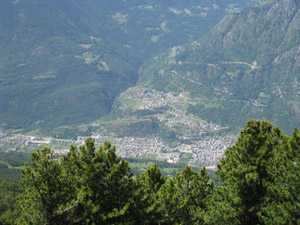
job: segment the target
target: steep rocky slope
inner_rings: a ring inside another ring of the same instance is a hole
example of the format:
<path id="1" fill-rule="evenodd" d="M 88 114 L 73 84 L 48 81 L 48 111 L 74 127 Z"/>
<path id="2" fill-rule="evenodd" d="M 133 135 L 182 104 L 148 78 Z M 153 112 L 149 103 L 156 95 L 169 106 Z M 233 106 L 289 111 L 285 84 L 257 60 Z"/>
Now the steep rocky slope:
<path id="1" fill-rule="evenodd" d="M 238 131 L 248 119 L 268 119 L 285 130 L 290 131 L 299 125 L 300 117 L 300 35 L 300 13 L 298 0 L 273 0 L 228 16 L 217 25 L 204 37 L 188 45 L 175 47 L 170 50 L 167 54 L 163 54 L 144 65 L 140 72 L 141 77 L 139 82 L 140 86 L 155 89 L 159 91 L 177 93 L 184 93 L 192 99 L 194 99 L 193 104 L 189 104 L 186 113 L 230 128 L 231 131 Z"/>

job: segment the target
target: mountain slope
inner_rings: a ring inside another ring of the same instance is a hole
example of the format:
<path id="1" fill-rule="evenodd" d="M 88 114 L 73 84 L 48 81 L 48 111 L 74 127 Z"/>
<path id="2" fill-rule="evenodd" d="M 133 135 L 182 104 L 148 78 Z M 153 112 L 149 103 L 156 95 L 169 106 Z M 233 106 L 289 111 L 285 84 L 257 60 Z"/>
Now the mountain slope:
<path id="1" fill-rule="evenodd" d="M 41 1 L 23 0 L 1 0 L 0 5 L 0 98 L 0 124 L 8 128 L 20 128 L 30 130 L 37 128 L 50 129 L 57 126 L 87 123 L 107 114 L 111 109 L 115 97 L 128 88 L 135 85 L 138 78 L 138 68 L 146 60 L 172 46 L 182 44 L 201 35 L 223 18 L 226 13 L 234 11 L 253 3 L 253 0 L 244 0 L 237 3 L 233 0 L 222 1 L 218 0 L 211 1 L 197 0 L 185 2 L 179 1 L 161 1 L 155 0 L 149 1 L 97 0 L 68 0 L 64 1 L 54 0 Z"/>
<path id="2" fill-rule="evenodd" d="M 101 16 L 94 17 L 98 14 L 89 13 L 78 1 L 52 1 L 47 2 L 37 1 L 20 1 L 14 5 L 9 1 L 2 1 L 1 5 L 5 3 L 11 5 L 1 7 L 7 17 L 1 23 L 6 31 L 2 38 L 0 67 L 1 71 L 1 84 L 0 91 L 1 101 L 0 109 L 1 121 L 12 127 L 26 127 L 41 124 L 48 126 L 54 126 L 65 124 L 76 123 L 97 118 L 109 112 L 113 98 L 128 87 L 134 84 L 137 77 L 134 67 L 125 59 L 126 52 L 122 52 L 123 48 L 112 41 L 96 36 L 103 33 L 101 25 L 94 23 L 90 25 L 89 21 L 102 20 Z M 117 64 L 123 64 L 122 70 L 118 68 Z M 116 64 L 108 66 L 108 62 Z M 114 53 L 119 51 L 121 55 Z"/>
<path id="3" fill-rule="evenodd" d="M 229 127 L 231 131 L 238 131 L 248 119 L 266 119 L 271 121 L 288 131 L 299 125 L 300 115 L 299 95 L 300 91 L 300 44 L 299 29 L 300 13 L 298 0 L 274 0 L 257 6 L 251 7 L 240 12 L 227 16 L 204 37 L 186 46 L 179 46 L 147 63 L 141 70 L 139 85 L 148 88 L 153 88 L 159 91 L 176 93 L 185 92 L 195 101 L 187 107 L 187 113 L 218 124 Z"/>

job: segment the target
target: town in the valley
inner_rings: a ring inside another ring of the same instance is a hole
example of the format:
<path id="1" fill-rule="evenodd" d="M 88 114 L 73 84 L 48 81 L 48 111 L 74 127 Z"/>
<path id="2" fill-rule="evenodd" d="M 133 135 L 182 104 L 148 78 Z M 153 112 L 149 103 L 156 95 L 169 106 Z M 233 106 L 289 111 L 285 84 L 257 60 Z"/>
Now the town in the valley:
<path id="1" fill-rule="evenodd" d="M 117 154 L 125 158 L 130 158 L 154 156 L 154 159 L 171 163 L 178 163 L 183 154 L 190 154 L 190 165 L 205 165 L 207 168 L 214 169 L 220 158 L 224 156 L 224 152 L 228 146 L 232 145 L 232 140 L 222 137 L 217 138 L 215 137 L 206 137 L 192 144 L 180 144 L 174 148 L 167 145 L 158 139 L 140 138 L 127 137 L 121 138 L 110 138 L 106 136 L 94 135 L 92 137 L 97 145 L 101 145 L 106 140 L 110 140 L 111 143 L 117 147 Z M 79 145 L 83 145 L 87 137 L 83 137 L 79 136 L 76 141 L 67 139 L 47 138 L 30 136 L 19 134 L 6 134 L 2 132 L 0 134 L 0 142 L 2 146 L 5 143 L 17 143 L 22 144 L 25 146 L 30 146 L 32 150 L 45 146 L 49 146 L 54 149 L 56 154 L 67 154 L 70 149 L 66 147 L 60 148 L 62 146 Z M 5 151 L 17 151 L 17 148 L 10 148 Z"/>
<path id="2" fill-rule="evenodd" d="M 221 157 L 223 157 L 226 149 L 234 143 L 235 137 L 227 135 L 219 135 L 219 132 L 227 129 L 211 122 L 204 121 L 192 115 L 188 114 L 186 109 L 187 104 L 193 104 L 195 100 L 188 97 L 183 94 L 165 93 L 145 88 L 135 88 L 128 91 L 123 97 L 130 101 L 130 104 L 123 106 L 123 110 L 131 106 L 135 110 L 155 110 L 165 106 L 167 110 L 151 115 L 155 118 L 168 129 L 177 129 L 177 137 L 179 141 L 176 146 L 170 146 L 158 137 L 153 138 L 145 137 L 119 137 L 106 129 L 102 129 L 101 133 L 93 132 L 92 137 L 98 146 L 107 140 L 113 145 L 117 147 L 117 154 L 124 158 L 149 158 L 174 164 L 179 163 L 182 156 L 188 155 L 189 161 L 189 165 L 205 166 L 211 169 L 215 169 Z M 69 150 L 70 145 L 80 146 L 89 137 L 79 136 L 75 140 L 50 137 L 39 137 L 21 134 L 7 134 L 0 129 L 0 146 L 8 146 L 5 151 L 17 151 L 21 149 L 13 147 L 15 143 L 21 144 L 29 149 L 34 150 L 43 146 L 49 146 L 54 149 L 56 154 L 66 154 Z M 11 142 L 11 146 L 6 144 Z"/>

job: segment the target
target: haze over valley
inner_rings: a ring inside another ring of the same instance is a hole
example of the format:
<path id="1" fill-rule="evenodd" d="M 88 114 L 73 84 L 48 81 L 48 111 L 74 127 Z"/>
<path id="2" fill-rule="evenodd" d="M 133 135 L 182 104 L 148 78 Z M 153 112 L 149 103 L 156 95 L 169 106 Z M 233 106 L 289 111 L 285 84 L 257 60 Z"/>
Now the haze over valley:
<path id="1" fill-rule="evenodd" d="M 207 225 L 273 225 L 300 224 L 300 4 L 300 0 L 83 0 L 0 0 L 0 225 L 31 225 L 87 224 L 102 225 L 159 225 L 163 224 L 186 225 L 202 224 Z"/>
<path id="2" fill-rule="evenodd" d="M 37 145 L 49 145 L 58 152 L 66 152 L 71 143 L 82 144 L 85 139 L 91 136 L 99 143 L 109 140 L 118 147 L 118 154 L 126 158 L 142 158 L 166 161 L 170 163 L 185 163 L 195 166 L 207 166 L 214 168 L 224 154 L 226 148 L 233 144 L 238 133 L 249 119 L 268 119 L 289 134 L 299 123 L 299 50 L 299 9 L 297 0 L 277 0 L 262 2 L 249 0 L 237 1 L 157 1 L 70 1 L 53 0 L 45 2 L 25 0 L 15 1 L 3 0 L 0 4 L 1 15 L 0 56 L 0 132 L 2 151 L 13 150 L 33 151 Z"/>

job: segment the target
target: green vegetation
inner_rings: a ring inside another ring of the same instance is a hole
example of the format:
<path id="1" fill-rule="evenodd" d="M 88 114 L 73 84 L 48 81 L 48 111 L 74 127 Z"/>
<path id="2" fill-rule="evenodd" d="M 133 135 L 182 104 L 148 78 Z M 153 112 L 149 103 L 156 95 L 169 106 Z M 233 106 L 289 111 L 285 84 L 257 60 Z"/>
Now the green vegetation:
<path id="1" fill-rule="evenodd" d="M 159 169 L 160 167 L 161 174 L 165 176 L 172 177 L 176 176 L 176 174 L 182 171 L 188 164 L 189 163 L 178 163 L 174 164 L 168 163 L 164 161 L 158 161 L 154 159 L 144 158 L 124 158 L 124 160 L 128 161 L 132 172 L 134 175 L 138 175 L 142 173 L 147 170 L 147 168 L 153 165 L 154 163 Z M 213 171 L 207 171 L 210 173 L 210 177 L 212 177 L 212 179 L 216 179 Z M 197 170 L 197 167 L 192 167 L 192 169 Z"/>
<path id="2" fill-rule="evenodd" d="M 245 121 L 252 119 L 266 119 L 281 127 L 286 133 L 291 133 L 295 124 L 299 124 L 299 80 L 299 47 L 300 43 L 298 22 L 299 16 L 299 6 L 298 1 L 294 0 L 289 1 L 273 0 L 260 5 L 251 7 L 228 16 L 206 34 L 196 41 L 171 50 L 145 63 L 140 70 L 140 86 L 164 92 L 179 93 L 188 92 L 190 97 L 195 100 L 188 106 L 187 113 L 197 117 L 229 128 L 229 132 L 236 133 L 241 129 Z M 282 7 L 277 8 L 277 3 Z"/>
<path id="3" fill-rule="evenodd" d="M 0 164 L 1 165 L 0 174 L 0 180 L 11 181 L 15 182 L 19 182 L 21 177 L 21 170 L 18 168 L 5 168 L 4 169 L 3 164 Z"/>
<path id="4" fill-rule="evenodd" d="M 0 223 L 3 224 L 11 224 L 11 221 L 15 221 L 15 220 L 18 216 L 18 214 L 15 210 L 15 205 L 17 200 L 17 196 L 22 192 L 21 188 L 21 184 L 19 182 L 15 182 L 6 180 L 2 180 L 1 176 L 0 183 L 0 197 L 1 201 L 0 208 Z"/>
<path id="5" fill-rule="evenodd" d="M 4 181 L 16 183 L 19 183 L 21 176 L 21 169 L 23 169 L 25 163 L 30 162 L 31 153 L 18 152 L 14 151 L 10 151 L 8 152 L 0 152 L 0 181 Z"/>
<path id="6" fill-rule="evenodd" d="M 18 183 L 0 181 L 1 198 L 5 199 L 0 204 L 1 215 L 0 220 L 2 224 L 71 224 L 75 223 L 86 224 L 228 224 L 298 224 L 300 219 L 299 201 L 300 191 L 300 132 L 296 128 L 291 137 L 284 135 L 278 127 L 273 128 L 270 122 L 253 120 L 248 122 L 241 132 L 237 142 L 226 150 L 225 156 L 218 165 L 217 176 L 222 182 L 219 186 L 215 186 L 204 167 L 198 173 L 190 167 L 186 167 L 173 178 L 165 178 L 156 164 L 149 167 L 141 174 L 133 176 L 129 167 L 128 162 L 115 155 L 116 149 L 106 142 L 96 151 L 93 139 L 87 139 L 85 145 L 78 148 L 72 146 L 68 154 L 61 157 L 55 156 L 50 148 L 46 147 L 37 151 L 32 154 L 32 167 L 27 164 L 22 173 L 22 192 Z"/>
<path id="7" fill-rule="evenodd" d="M 22 171 L 22 180 L 24 184 L 23 193 L 20 199 L 20 203 L 18 207 L 20 211 L 20 223 L 43 224 L 71 224 L 77 221 L 83 224 L 87 224 L 91 221 L 96 221 L 100 223 L 112 224 L 115 221 L 126 221 L 130 194 L 132 191 L 131 175 L 128 163 L 116 156 L 115 149 L 107 142 L 96 151 L 92 140 L 88 139 L 85 146 L 81 146 L 79 152 L 75 147 L 71 147 L 69 154 L 58 160 L 51 149 L 46 147 L 32 154 L 33 168 L 27 165 L 25 170 Z"/>
<path id="8" fill-rule="evenodd" d="M 31 155 L 30 153 L 18 152 L 14 151 L 10 151 L 8 152 L 0 152 L 0 162 L 4 162 L 10 166 L 8 167 L 19 167 L 24 166 L 25 163 L 30 161 L 30 157 Z"/>
<path id="9" fill-rule="evenodd" d="M 104 125 L 96 131 L 100 133 L 102 128 L 116 136 L 123 136 L 128 133 L 131 137 L 159 137 L 166 144 L 173 147 L 181 143 L 191 144 L 206 134 L 221 136 L 236 135 L 243 126 L 245 121 L 252 119 L 266 119 L 279 126 L 287 133 L 291 134 L 295 124 L 299 124 L 300 120 L 300 76 L 299 47 L 300 43 L 298 22 L 299 16 L 299 3 L 295 0 L 285 2 L 274 0 L 249 8 L 226 17 L 208 33 L 197 40 L 182 46 L 176 46 L 144 63 L 139 70 L 139 82 L 135 87 L 128 89 L 118 97 L 112 110 Z M 201 127 L 202 134 L 195 132 L 195 122 L 201 123 L 201 120 L 216 125 L 211 130 Z M 129 120 L 114 127 L 115 120 L 120 121 Z M 285 7 L 276 8 L 277 3 Z M 279 18 L 279 14 L 286 15 Z M 180 120 L 185 121 L 180 125 Z"/>
<path id="10" fill-rule="evenodd" d="M 222 186 L 218 188 L 212 197 L 206 217 L 208 224 L 295 224 L 299 223 L 299 186 L 300 182 L 299 177 L 299 149 L 300 133 L 296 128 L 291 138 L 283 134 L 278 127 L 272 129 L 272 125 L 268 122 L 253 121 L 249 121 L 242 131 L 238 140 L 235 145 L 227 149 L 225 157 L 218 166 L 217 176 L 223 181 Z"/>
<path id="11" fill-rule="evenodd" d="M 231 0 L 225 2 L 220 0 L 208 1 L 201 1 L 201 7 L 210 9 L 206 17 L 201 17 L 200 13 L 205 10 L 201 8 L 196 8 L 196 2 L 166 1 L 158 1 L 142 2 L 138 0 L 128 1 L 118 1 L 113 3 L 109 0 L 93 0 L 79 1 L 67 0 L 63 3 L 58 0 L 53 0 L 44 2 L 27 0 L 0 0 L 0 22 L 1 26 L 0 43 L 1 52 L 0 59 L 0 116 L 1 126 L 12 132 L 29 132 L 35 130 L 40 135 L 49 135 L 54 128 L 64 126 L 73 126 L 89 123 L 106 115 L 110 112 L 115 99 L 119 94 L 128 88 L 135 85 L 138 79 L 138 69 L 142 63 L 173 46 L 179 45 L 199 37 L 221 20 L 227 13 L 226 8 L 231 4 L 235 4 L 239 9 L 255 2 L 251 0 L 242 0 L 238 2 Z M 75 131 L 69 130 L 66 137 L 79 135 Z M 158 37 L 157 42 L 150 41 L 153 36 Z M 169 8 L 178 10 L 183 13 L 177 14 Z M 184 9 L 189 9 L 193 15 L 186 13 Z M 218 5 L 216 10 L 213 4 Z"/>
<path id="12" fill-rule="evenodd" d="M 4 0 L 0 4 L 0 21 L 4 21 L 0 38 L 0 46 L 4 53 L 0 57 L 0 121 L 9 133 L 24 132 L 36 134 L 41 132 L 62 138 L 73 138 L 77 135 L 90 136 L 95 129 L 120 135 L 160 137 L 171 146 L 177 146 L 177 142 L 190 143 L 203 135 L 219 135 L 212 132 L 236 132 L 246 120 L 256 118 L 269 119 L 290 134 L 295 124 L 299 124 L 300 101 L 299 58 L 299 0 L 273 0 L 261 5 L 239 12 L 233 4 L 206 1 L 200 6 L 191 6 L 181 1 L 151 1 L 151 5 L 141 5 L 141 1 L 120 1 L 111 8 L 108 1 L 88 0 L 84 3 L 67 0 L 64 4 L 57 0 L 47 2 L 13 1 Z M 123 159 L 116 155 L 116 148 L 106 141 L 97 151 L 94 140 L 87 139 L 84 146 L 72 147 L 67 155 L 59 156 L 49 147 L 35 150 L 28 164 L 30 154 L 18 151 L 26 144 L 1 143 L 0 162 L 0 224 L 178 224 L 235 225 L 270 224 L 300 224 L 300 131 L 295 129 L 291 136 L 286 135 L 277 127 L 266 121 L 250 120 L 244 128 L 235 144 L 226 150 L 225 157 L 220 160 L 216 173 L 203 168 L 199 170 L 186 165 L 190 160 L 190 153 L 184 153 L 177 164 L 156 161 L 153 155 L 146 159 Z M 203 31 L 219 19 L 211 12 L 221 7 L 223 13 L 230 11 L 235 13 L 227 17 L 197 42 L 188 32 L 177 39 L 172 38 L 176 30 L 197 28 L 204 21 Z M 141 64 L 160 51 L 168 47 L 181 44 L 188 40 L 194 41 L 182 47 L 174 47 L 166 53 L 146 62 L 139 70 L 140 79 L 137 88 L 130 91 L 137 96 L 123 94 L 115 101 L 116 96 L 138 81 L 137 70 Z M 74 126 L 79 124 L 91 122 L 104 116 L 108 116 L 98 122 L 100 127 Z M 198 23 L 182 25 L 188 16 L 192 16 Z M 52 144 L 66 147 L 69 143 L 56 141 Z M 143 90 L 142 94 L 133 91 Z"/>

